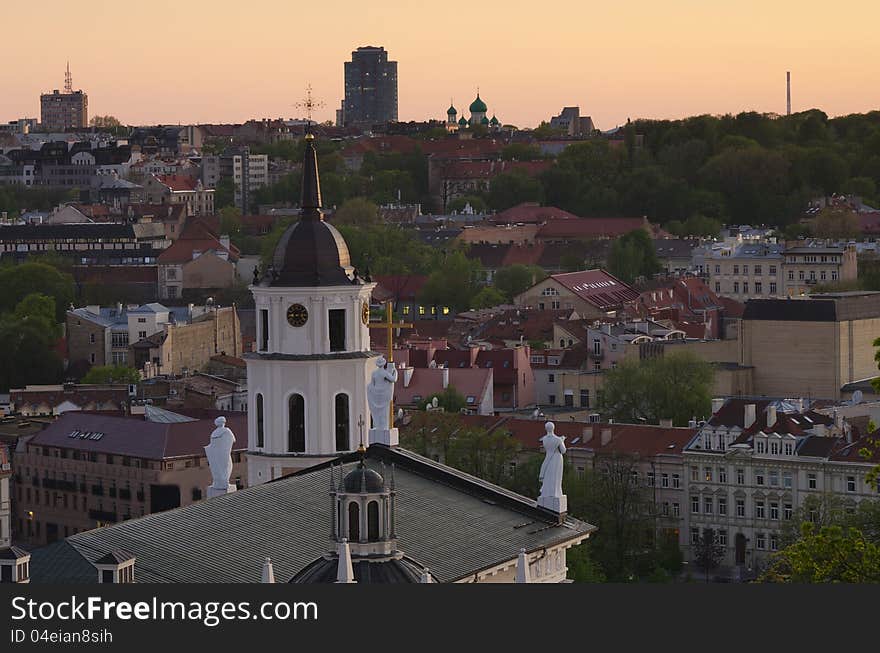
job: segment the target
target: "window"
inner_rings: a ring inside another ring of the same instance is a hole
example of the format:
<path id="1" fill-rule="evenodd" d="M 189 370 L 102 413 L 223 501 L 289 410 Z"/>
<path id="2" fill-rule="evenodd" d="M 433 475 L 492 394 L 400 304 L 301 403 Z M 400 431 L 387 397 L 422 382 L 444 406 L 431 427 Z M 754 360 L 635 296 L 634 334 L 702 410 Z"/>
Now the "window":
<path id="1" fill-rule="evenodd" d="M 743 282 L 743 291 L 742 289 L 743 294 L 748 294 L 749 292 L 749 287 L 748 282 Z"/>
<path id="2" fill-rule="evenodd" d="M 762 287 L 762 282 L 756 282 L 758 281 L 754 282 L 754 290 L 755 294 L 762 294 L 763 286 Z"/>
<path id="3" fill-rule="evenodd" d="M 800 270 L 798 274 L 798 279 L 802 281 L 803 280 L 805 280 L 805 272 L 802 270 Z"/>
<path id="4" fill-rule="evenodd" d="M 580 406 L 587 408 L 589 407 L 589 390 L 585 389 L 580 389 Z"/>
<path id="5" fill-rule="evenodd" d="M 788 441 L 787 440 L 784 444 L 784 450 L 783 448 L 784 455 L 788 455 L 789 456 L 793 455 L 793 451 L 794 447 L 792 442 Z"/>
<path id="6" fill-rule="evenodd" d="M 817 477 L 815 473 L 808 473 L 808 489 L 817 489 Z"/>
<path id="7" fill-rule="evenodd" d="M 770 294 L 774 296 L 777 292 L 777 286 L 776 282 L 770 282 Z"/>
<path id="8" fill-rule="evenodd" d="M 717 533 L 717 543 L 722 546 L 727 546 L 727 530 L 719 530 Z"/>
<path id="9" fill-rule="evenodd" d="M 646 473 L 646 486 L 650 487 L 654 487 L 655 485 L 655 473 L 652 471 Z"/>
<path id="10" fill-rule="evenodd" d="M 669 516 L 670 511 L 670 507 L 669 502 L 663 502 L 661 508 L 661 512 L 662 516 Z"/>
<path id="11" fill-rule="evenodd" d="M 786 520 L 791 520 L 793 512 L 791 503 L 785 503 L 783 507 L 783 518 Z"/>
<path id="12" fill-rule="evenodd" d="M 349 405 L 349 398 L 347 394 L 343 393 L 338 393 L 335 398 L 335 439 L 337 451 L 346 451 L 350 449 L 350 428 Z"/>
<path id="13" fill-rule="evenodd" d="M 759 519 L 765 518 L 765 502 L 762 500 L 755 500 L 755 517 Z"/>
<path id="14" fill-rule="evenodd" d="M 763 468 L 755 471 L 755 479 L 756 485 L 765 485 L 765 477 Z"/>
<path id="15" fill-rule="evenodd" d="M 548 402 L 551 406 L 556 404 L 556 396 L 555 394 L 552 394 L 548 395 Z"/>
<path id="16" fill-rule="evenodd" d="M 742 271 L 743 275 L 747 275 L 749 270 L 748 265 L 743 265 Z"/>
<path id="17" fill-rule="evenodd" d="M 145 339 L 147 336 L 147 332 L 144 330 L 140 330 L 142 331 L 138 331 L 138 338 L 141 339 Z"/>
<path id="18" fill-rule="evenodd" d="M 708 466 L 707 465 L 704 469 L 704 475 L 705 481 L 710 482 L 711 482 L 713 477 L 712 472 L 712 468 Z"/>
<path id="19" fill-rule="evenodd" d="M 680 504 L 677 502 L 673 502 L 672 507 L 672 516 L 675 517 L 679 517 L 680 515 Z"/>
<path id="20" fill-rule="evenodd" d="M 734 282 L 733 283 L 733 292 L 738 294 L 739 292 L 739 283 L 740 282 L 736 281 Z"/>
<path id="21" fill-rule="evenodd" d="M 774 440 L 770 442 L 770 453 L 773 455 L 778 455 L 780 452 L 780 444 L 778 441 Z"/>
<path id="22" fill-rule="evenodd" d="M 766 547 L 766 539 L 764 533 L 756 533 L 756 548 L 763 551 Z"/>
<path id="23" fill-rule="evenodd" d="M 673 489 L 680 489 L 680 475 L 677 473 L 673 474 L 672 475 L 672 485 Z"/>
<path id="24" fill-rule="evenodd" d="M 594 355 L 598 355 L 597 356 L 601 355 L 601 343 L 600 339 L 596 338 L 594 338 L 593 343 L 593 349 Z"/>
<path id="25" fill-rule="evenodd" d="M 260 331 L 261 335 L 260 340 L 260 351 L 267 351 L 269 347 L 268 343 L 269 341 L 269 311 L 266 309 L 260 309 Z"/>
<path id="26" fill-rule="evenodd" d="M 739 265 L 734 265 L 733 268 L 733 274 L 739 274 Z"/>
<path id="27" fill-rule="evenodd" d="M 693 527 L 691 529 L 691 545 L 698 545 L 700 540 L 700 535 L 699 528 Z"/>
<path id="28" fill-rule="evenodd" d="M 755 440 L 756 450 L 756 454 L 765 454 L 767 450 L 766 441 L 762 438 L 760 438 Z"/>
<path id="29" fill-rule="evenodd" d="M 553 374 L 548 374 L 548 382 L 550 383 L 554 383 L 555 381 L 555 375 Z"/>
<path id="30" fill-rule="evenodd" d="M 715 291 L 716 293 L 720 293 L 721 291 L 721 286 L 720 282 L 716 281 L 715 284 Z"/>
<path id="31" fill-rule="evenodd" d="M 720 265 L 715 265 L 715 274 L 720 274 L 721 272 L 721 270 Z"/>
<path id="32" fill-rule="evenodd" d="M 779 520 L 779 503 L 773 500 L 770 504 L 770 519 Z"/>
<path id="33" fill-rule="evenodd" d="M 791 472 L 783 472 L 783 488 L 792 488 L 792 476 Z"/>
<path id="34" fill-rule="evenodd" d="M 294 394 L 289 397 L 288 416 L 288 452 L 305 452 L 305 409 L 303 396 L 298 394 Z"/>
<path id="35" fill-rule="evenodd" d="M 791 270 L 789 270 L 788 273 L 788 279 L 789 281 L 793 281 L 794 279 L 794 272 Z"/>
<path id="36" fill-rule="evenodd" d="M 714 512 L 713 507 L 713 497 L 704 497 L 703 505 L 705 514 L 711 514 Z"/>
<path id="37" fill-rule="evenodd" d="M 736 499 L 736 517 L 745 517 L 745 499 Z"/>
<path id="38" fill-rule="evenodd" d="M 776 551 L 778 548 L 778 535 L 775 533 L 771 533 L 769 538 L 770 546 L 770 551 Z"/>
<path id="39" fill-rule="evenodd" d="M 776 275 L 777 271 L 777 269 L 775 265 L 770 265 L 769 268 L 769 274 L 772 275 Z"/>
<path id="40" fill-rule="evenodd" d="M 717 501 L 718 513 L 720 515 L 727 515 L 727 501 L 726 497 L 719 497 Z"/>
<path id="41" fill-rule="evenodd" d="M 345 327 L 346 309 L 329 309 L 329 315 L 328 326 L 330 345 L 330 351 L 345 351 Z"/>
<path id="42" fill-rule="evenodd" d="M 370 501 L 367 506 L 367 516 L 368 540 L 375 541 L 379 539 L 379 507 L 377 501 Z"/>
<path id="43" fill-rule="evenodd" d="M 779 475 L 778 470 L 772 469 L 769 473 L 769 484 L 772 486 L 779 486 Z"/>
<path id="44" fill-rule="evenodd" d="M 856 492 L 856 482 L 854 476 L 846 476 L 846 492 Z"/>
<path id="45" fill-rule="evenodd" d="M 742 485 L 746 484 L 745 483 L 745 474 L 744 469 L 741 469 L 741 468 L 736 470 L 737 480 L 737 484 Z"/>
<path id="46" fill-rule="evenodd" d="M 90 333 L 89 336 L 89 340 L 90 344 L 94 344 L 96 341 L 95 335 L 94 333 Z"/>
<path id="47" fill-rule="evenodd" d="M 669 475 L 666 473 L 662 473 L 661 476 L 661 487 L 666 488 L 670 487 L 669 486 Z"/>
<path id="48" fill-rule="evenodd" d="M 265 443 L 264 434 L 265 434 L 264 427 L 264 399 L 262 393 L 256 393 L 256 425 L 257 431 L 256 446 L 259 448 L 263 448 Z"/>
<path id="49" fill-rule="evenodd" d="M 760 265 L 755 265 L 754 268 L 754 274 L 757 275 L 761 275 L 762 273 L 762 266 Z"/>
<path id="50" fill-rule="evenodd" d="M 699 513 L 699 497 L 693 496 L 691 498 L 691 512 L 697 514 Z"/>
<path id="51" fill-rule="evenodd" d="M 719 483 L 727 483 L 727 473 L 726 468 L 722 467 L 721 466 L 718 470 L 718 479 Z"/>
<path id="52" fill-rule="evenodd" d="M 359 505 L 355 502 L 351 502 L 348 507 L 349 533 L 349 540 L 355 542 L 360 541 Z"/>
<path id="53" fill-rule="evenodd" d="M 94 352 L 90 354 L 90 363 L 94 364 L 96 361 L 96 356 Z"/>
<path id="54" fill-rule="evenodd" d="M 692 481 L 697 481 L 699 480 L 699 476 L 698 467 L 696 466 L 691 466 L 690 471 L 691 476 L 690 477 Z"/>

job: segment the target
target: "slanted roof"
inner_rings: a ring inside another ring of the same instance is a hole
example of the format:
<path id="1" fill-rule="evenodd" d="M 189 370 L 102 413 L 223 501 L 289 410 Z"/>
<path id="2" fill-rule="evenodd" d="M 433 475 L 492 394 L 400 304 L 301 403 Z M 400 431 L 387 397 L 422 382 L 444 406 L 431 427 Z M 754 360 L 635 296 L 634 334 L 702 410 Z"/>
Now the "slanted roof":
<path id="1" fill-rule="evenodd" d="M 139 582 L 156 583 L 202 582 L 258 582 L 262 560 L 271 557 L 277 579 L 285 581 L 328 551 L 331 503 L 326 491 L 330 484 L 330 463 L 344 462 L 343 474 L 352 470 L 360 454 L 351 454 L 276 480 L 205 501 L 80 533 L 32 553 L 31 579 L 34 583 L 95 581 L 92 564 L 108 551 L 122 549 L 136 555 Z M 515 559 L 521 547 L 531 552 L 568 542 L 581 541 L 596 529 L 592 525 L 568 516 L 561 524 L 555 514 L 537 506 L 535 501 L 408 451 L 374 444 L 366 452 L 367 465 L 381 472 L 381 464 L 395 465 L 398 545 L 403 552 L 428 568 L 440 583 L 464 579 L 481 570 Z"/>
<path id="2" fill-rule="evenodd" d="M 552 275 L 551 278 L 583 300 L 588 302 L 601 310 L 607 310 L 638 298 L 639 293 L 631 287 L 604 270 L 595 269 L 591 270 Z"/>

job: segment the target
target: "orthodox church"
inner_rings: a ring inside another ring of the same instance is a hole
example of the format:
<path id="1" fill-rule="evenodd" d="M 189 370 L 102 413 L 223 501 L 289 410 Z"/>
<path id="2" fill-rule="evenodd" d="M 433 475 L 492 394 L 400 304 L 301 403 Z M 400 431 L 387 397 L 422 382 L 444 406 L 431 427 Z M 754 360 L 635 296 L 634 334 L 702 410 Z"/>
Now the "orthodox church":
<path id="1" fill-rule="evenodd" d="M 470 118 L 468 119 L 463 115 L 459 119 L 457 111 L 452 103 L 447 111 L 447 119 L 446 123 L 447 131 L 454 132 L 467 129 L 475 125 L 481 125 L 493 131 L 498 131 L 501 127 L 501 123 L 494 114 L 491 118 L 487 118 L 488 112 L 488 107 L 481 98 L 478 91 L 476 99 L 469 105 Z"/>
<path id="2" fill-rule="evenodd" d="M 283 582 L 300 583 L 565 582 L 567 549 L 586 540 L 596 527 L 568 515 L 561 485 L 563 444 L 548 422 L 544 443 L 547 454 L 541 496 L 537 502 L 399 447 L 391 403 L 397 370 L 370 346 L 370 328 L 390 329 L 392 322 L 370 322 L 369 301 L 375 283 L 352 266 L 347 244 L 339 232 L 323 218 L 316 149 L 309 134 L 304 157 L 301 218 L 282 235 L 270 266 L 251 284 L 257 311 L 257 349 L 248 355 L 248 433 L 233 434 L 219 417 L 216 431 L 205 438 L 213 480 L 204 501 L 73 535 L 30 553 L 30 581 L 35 583 L 84 582 Z M 236 437 L 247 437 L 248 488 L 229 485 L 231 462 L 227 460 Z M 87 444 L 100 453 L 100 440 Z"/>

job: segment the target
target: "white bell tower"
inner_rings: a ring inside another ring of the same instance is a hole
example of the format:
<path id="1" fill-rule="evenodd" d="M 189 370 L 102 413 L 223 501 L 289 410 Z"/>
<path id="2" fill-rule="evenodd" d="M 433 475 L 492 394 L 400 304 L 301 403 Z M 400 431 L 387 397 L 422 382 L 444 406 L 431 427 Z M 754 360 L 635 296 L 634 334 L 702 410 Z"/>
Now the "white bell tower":
<path id="1" fill-rule="evenodd" d="M 360 278 L 351 265 L 348 248 L 340 233 L 323 219 L 316 152 L 312 135 L 308 133 L 303 168 L 301 218 L 282 235 L 269 268 L 251 287 L 256 307 L 257 351 L 246 355 L 248 379 L 248 484 L 254 486 L 358 448 L 361 439 L 357 424 L 362 417 L 368 427 L 370 417 L 366 392 L 378 354 L 370 350 L 369 301 L 375 284 Z"/>

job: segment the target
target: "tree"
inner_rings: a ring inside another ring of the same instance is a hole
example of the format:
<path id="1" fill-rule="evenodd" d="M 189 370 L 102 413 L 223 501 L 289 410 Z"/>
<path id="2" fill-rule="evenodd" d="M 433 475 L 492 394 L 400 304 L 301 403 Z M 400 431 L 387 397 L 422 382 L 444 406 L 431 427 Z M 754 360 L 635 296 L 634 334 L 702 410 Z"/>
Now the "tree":
<path id="1" fill-rule="evenodd" d="M 569 571 L 568 576 L 574 583 L 601 583 L 606 582 L 606 577 L 599 564 L 593 558 L 589 542 L 585 542 L 580 545 L 569 549 L 566 553 L 566 563 Z"/>
<path id="2" fill-rule="evenodd" d="M 536 266 L 519 264 L 500 268 L 495 274 L 493 280 L 493 285 L 504 297 L 508 301 L 512 301 L 514 297 L 520 294 L 547 276 L 543 269 Z"/>
<path id="3" fill-rule="evenodd" d="M 702 417 L 711 413 L 711 393 L 714 371 L 711 365 L 690 352 L 676 352 L 670 354 L 638 361 L 625 359 L 617 367 L 606 372 L 602 390 L 599 395 L 599 410 L 605 415 L 619 422 L 636 423 L 642 419 L 657 425 L 661 419 L 672 419 L 675 426 L 685 426 L 694 417 Z"/>
<path id="4" fill-rule="evenodd" d="M 855 528 L 844 528 L 840 526 L 825 526 L 818 528 L 812 523 L 803 523 L 800 539 L 777 553 L 760 579 L 764 582 L 822 583 L 836 582 L 851 583 L 880 583 L 880 546 L 866 538 L 862 532 Z"/>
<path id="5" fill-rule="evenodd" d="M 43 384 L 60 382 L 62 374 L 62 361 L 56 350 L 57 340 L 60 335 L 60 326 L 56 320 L 54 299 L 38 293 L 32 293 L 25 296 L 11 311 L 0 315 L 0 340 L 4 345 L 0 350 L 0 388 L 5 390 L 35 383 Z"/>
<path id="6" fill-rule="evenodd" d="M 720 221 L 700 215 L 693 215 L 683 223 L 676 220 L 671 221 L 664 226 L 665 229 L 674 235 L 681 237 L 701 236 L 712 237 L 718 237 L 722 227 Z"/>
<path id="7" fill-rule="evenodd" d="M 367 199 L 361 197 L 358 197 L 347 200 L 333 215 L 333 221 L 334 225 L 350 225 L 362 227 L 373 225 L 379 222 L 378 207 L 375 203 Z"/>
<path id="8" fill-rule="evenodd" d="M 115 117 L 110 115 L 102 116 L 96 115 L 91 118 L 90 125 L 94 127 L 101 128 L 117 127 L 121 126 L 121 122 Z"/>
<path id="9" fill-rule="evenodd" d="M 58 339 L 61 335 L 61 325 L 55 320 L 55 301 L 52 297 L 39 293 L 32 293 L 23 298 L 16 306 L 12 316 L 14 320 L 24 326 L 32 327 L 41 332 L 45 333 L 48 338 Z"/>
<path id="10" fill-rule="evenodd" d="M 108 365 L 92 367 L 80 381 L 84 384 L 137 384 L 140 380 L 140 373 L 136 369 L 122 365 Z"/>
<path id="11" fill-rule="evenodd" d="M 219 210 L 219 225 L 221 234 L 228 235 L 231 239 L 236 240 L 241 235 L 242 225 L 241 219 L 242 215 L 241 210 L 236 207 L 227 206 Z"/>
<path id="12" fill-rule="evenodd" d="M 510 172 L 502 173 L 491 180 L 487 197 L 488 206 L 497 211 L 501 211 L 525 202 L 541 202 L 543 191 L 540 181 L 519 168 L 513 168 Z"/>
<path id="13" fill-rule="evenodd" d="M 724 556 L 724 547 L 719 544 L 715 531 L 711 528 L 705 528 L 694 546 L 693 553 L 694 562 L 697 567 L 705 572 L 706 576 L 706 582 L 709 583 L 709 573 L 719 566 Z"/>
<path id="14" fill-rule="evenodd" d="M 426 410 L 428 406 L 433 404 L 434 397 L 438 400 L 438 408 L 442 408 L 447 413 L 460 413 L 462 409 L 467 407 L 466 398 L 457 391 L 453 385 L 449 385 L 443 391 L 429 395 L 419 404 L 419 410 Z"/>
<path id="15" fill-rule="evenodd" d="M 614 275 L 626 283 L 632 283 L 639 277 L 649 278 L 660 271 L 661 267 L 657 258 L 653 243 L 649 234 L 643 229 L 637 229 L 616 239 L 612 245 L 608 263 L 609 271 Z"/>
<path id="16" fill-rule="evenodd" d="M 455 250 L 448 254 L 442 264 L 430 274 L 423 287 L 418 300 L 424 305 L 447 306 L 459 311 L 470 310 L 473 298 L 479 290 L 476 281 L 481 266 L 478 261 L 467 258 L 461 250 Z"/>
<path id="17" fill-rule="evenodd" d="M 513 143 L 504 147 L 501 152 L 502 159 L 510 161 L 529 161 L 543 159 L 544 156 L 538 146 L 527 143 Z"/>
<path id="18" fill-rule="evenodd" d="M 816 237 L 826 239 L 847 239 L 859 236 L 861 232 L 859 217 L 852 211 L 847 208 L 841 207 L 829 206 L 822 209 L 813 221 L 812 232 Z"/>
<path id="19" fill-rule="evenodd" d="M 0 286 L 5 290 L 0 296 L 0 312 L 10 311 L 26 296 L 37 293 L 52 297 L 55 303 L 55 321 L 59 323 L 64 321 L 67 310 L 74 298 L 74 290 L 73 279 L 70 274 L 63 273 L 54 267 L 43 263 L 26 263 L 19 265 L 0 267 Z"/>
<path id="20" fill-rule="evenodd" d="M 471 308 L 476 309 L 490 308 L 504 304 L 506 300 L 505 296 L 494 287 L 488 286 L 483 288 L 478 292 L 474 296 L 471 302 Z"/>
<path id="21" fill-rule="evenodd" d="M 214 203 L 216 212 L 228 207 L 235 207 L 235 191 L 234 180 L 230 177 L 223 177 L 217 183 L 214 190 Z M 258 191 L 257 198 L 261 197 Z M 261 191 L 264 189 L 258 189 Z"/>
<path id="22" fill-rule="evenodd" d="M 447 460 L 447 464 L 492 483 L 500 484 L 509 473 L 510 462 L 515 461 L 520 448 L 519 442 L 506 431 L 496 430 L 491 432 L 481 428 L 462 428 L 452 440 Z"/>

